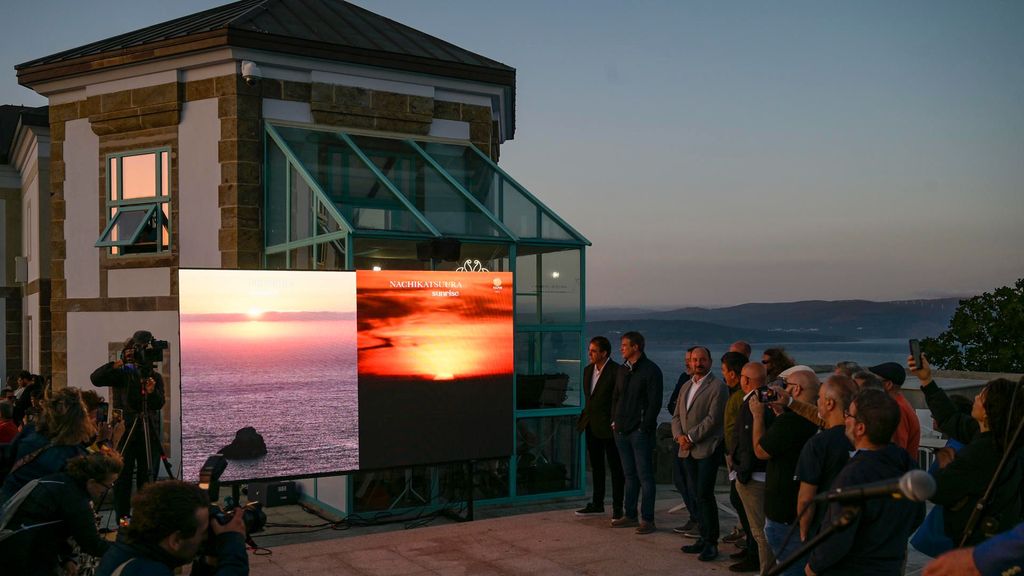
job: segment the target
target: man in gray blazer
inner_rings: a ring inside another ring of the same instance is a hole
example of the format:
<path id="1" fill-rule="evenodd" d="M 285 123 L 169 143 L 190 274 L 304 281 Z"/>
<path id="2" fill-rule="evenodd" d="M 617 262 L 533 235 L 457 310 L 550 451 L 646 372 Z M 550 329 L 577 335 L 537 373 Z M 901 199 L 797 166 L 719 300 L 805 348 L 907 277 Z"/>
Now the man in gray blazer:
<path id="1" fill-rule="evenodd" d="M 710 372 L 711 364 L 710 351 L 705 347 L 694 348 L 691 360 L 691 379 L 682 386 L 672 420 L 672 433 L 679 446 L 678 456 L 684 459 L 684 468 L 687 475 L 687 485 L 692 486 L 696 497 L 697 514 L 701 536 L 696 542 L 681 548 L 684 552 L 697 554 L 700 561 L 711 561 L 718 557 L 719 522 L 718 511 L 714 491 L 718 468 L 723 459 L 724 449 L 724 413 L 729 394 L 727 384 Z"/>

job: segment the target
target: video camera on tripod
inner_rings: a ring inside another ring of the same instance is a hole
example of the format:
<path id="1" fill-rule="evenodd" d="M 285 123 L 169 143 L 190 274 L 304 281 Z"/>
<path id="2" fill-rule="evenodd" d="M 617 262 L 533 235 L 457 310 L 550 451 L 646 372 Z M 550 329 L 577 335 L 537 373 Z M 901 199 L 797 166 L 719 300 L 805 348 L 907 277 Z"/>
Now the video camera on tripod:
<path id="1" fill-rule="evenodd" d="M 150 331 L 143 330 L 135 332 L 127 342 L 121 353 L 120 359 L 123 364 L 122 369 L 129 371 L 137 371 L 145 377 L 152 373 L 155 364 L 163 361 L 163 352 L 169 348 L 168 341 L 155 339 Z"/>

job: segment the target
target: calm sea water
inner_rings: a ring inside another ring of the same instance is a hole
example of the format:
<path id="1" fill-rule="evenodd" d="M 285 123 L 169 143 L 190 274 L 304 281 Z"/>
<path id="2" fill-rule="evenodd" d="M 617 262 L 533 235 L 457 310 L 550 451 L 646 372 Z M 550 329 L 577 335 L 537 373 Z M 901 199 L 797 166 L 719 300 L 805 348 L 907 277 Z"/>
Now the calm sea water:
<path id="1" fill-rule="evenodd" d="M 759 360 L 764 348 L 783 346 L 798 364 L 817 365 L 831 365 L 842 360 L 852 360 L 866 367 L 889 361 L 904 363 L 908 352 L 908 344 L 906 339 L 872 339 L 855 342 L 775 342 L 767 344 L 753 344 L 753 358 Z M 683 369 L 683 358 L 685 350 L 678 347 L 667 347 L 654 344 L 647 348 L 647 356 L 662 369 L 664 377 L 664 400 L 663 405 L 667 403 L 676 382 Z M 721 373 L 718 360 L 727 350 L 726 345 L 711 349 L 713 361 L 712 371 L 720 377 Z M 664 410 L 659 418 L 660 421 L 668 421 L 670 417 Z"/>
<path id="2" fill-rule="evenodd" d="M 253 461 L 231 461 L 222 479 L 229 480 L 305 475 L 358 468 L 357 361 L 354 321 L 348 320 L 290 322 L 265 322 L 257 329 L 244 321 L 210 326 L 203 322 L 181 323 L 183 479 L 195 479 L 204 460 L 231 442 L 238 429 L 251 425 L 264 437 L 269 454 Z M 218 336 L 233 333 L 230 346 L 217 345 Z"/>

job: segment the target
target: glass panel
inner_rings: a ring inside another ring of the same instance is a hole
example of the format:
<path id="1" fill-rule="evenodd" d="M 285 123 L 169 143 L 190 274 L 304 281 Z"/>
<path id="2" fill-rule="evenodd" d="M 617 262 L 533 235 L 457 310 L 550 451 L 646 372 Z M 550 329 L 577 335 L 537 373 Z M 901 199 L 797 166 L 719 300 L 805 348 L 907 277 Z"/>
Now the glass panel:
<path id="1" fill-rule="evenodd" d="M 268 161 L 266 181 L 267 199 L 266 232 L 266 242 L 269 246 L 288 242 L 287 229 L 288 208 L 287 187 L 289 169 L 285 155 L 269 137 L 267 141 L 268 151 Z"/>
<path id="2" fill-rule="evenodd" d="M 290 260 L 288 268 L 292 270 L 308 270 L 313 269 L 312 246 L 305 246 L 288 251 Z"/>
<path id="3" fill-rule="evenodd" d="M 410 468 L 382 470 L 370 472 L 356 472 L 352 474 L 354 512 L 359 513 L 364 512 L 385 511 L 394 508 L 406 508 L 421 507 L 431 502 L 431 468 L 423 466 Z"/>
<path id="4" fill-rule="evenodd" d="M 475 206 L 438 171 L 404 141 L 362 136 L 352 136 L 353 141 L 409 201 L 442 233 L 460 236 L 504 237 L 506 236 Z"/>
<path id="5" fill-rule="evenodd" d="M 515 317 L 517 325 L 524 324 L 540 324 L 540 319 L 538 312 L 538 296 L 534 294 L 523 295 L 518 293 L 516 296 L 516 304 Z"/>
<path id="6" fill-rule="evenodd" d="M 105 234 L 100 239 L 100 243 L 116 243 L 120 245 L 124 245 L 143 240 L 146 235 L 142 232 L 149 222 L 154 210 L 154 206 L 145 206 L 140 208 L 113 209 L 111 222 Z"/>
<path id="7" fill-rule="evenodd" d="M 494 272 L 508 270 L 508 257 L 509 247 L 505 244 L 492 244 L 462 243 L 460 249 L 460 258 L 456 261 L 439 261 L 435 262 L 434 270 L 454 271 L 461 268 L 465 271 L 485 270 Z"/>
<path id="8" fill-rule="evenodd" d="M 537 237 L 537 222 L 538 206 L 525 195 L 490 163 L 469 147 L 460 145 L 428 142 L 421 142 L 421 147 L 456 180 L 515 234 L 520 237 Z M 551 230 L 549 234 L 542 234 L 546 238 L 576 240 L 573 236 L 566 233 L 558 224 L 550 221 Z"/>
<path id="9" fill-rule="evenodd" d="M 498 193 L 502 176 L 470 148 L 466 146 L 433 142 L 417 142 L 421 147 L 446 171 L 496 217 L 499 213 Z"/>
<path id="10" fill-rule="evenodd" d="M 287 252 L 278 252 L 280 253 L 268 254 L 266 256 L 266 269 L 273 270 L 283 270 L 287 269 Z"/>
<path id="11" fill-rule="evenodd" d="M 312 221 L 313 217 L 312 210 L 312 191 L 303 177 L 294 169 L 290 167 L 291 187 L 291 192 L 289 208 L 290 229 L 289 241 L 303 240 L 313 236 Z"/>
<path id="12" fill-rule="evenodd" d="M 516 353 L 516 403 L 519 410 L 580 405 L 581 355 L 580 332 L 518 332 L 515 337 Z"/>
<path id="13" fill-rule="evenodd" d="M 326 242 L 316 244 L 317 261 L 316 262 L 316 269 L 321 270 L 345 270 L 345 262 L 344 239 L 337 239 Z"/>
<path id="14" fill-rule="evenodd" d="M 319 235 L 329 234 L 345 230 L 330 211 L 325 203 L 318 200 L 316 202 L 317 210 L 315 218 L 316 224 L 316 234 Z"/>
<path id="15" fill-rule="evenodd" d="M 151 206 L 141 231 L 135 242 L 128 245 L 124 245 L 123 253 L 127 254 L 146 253 L 151 253 L 159 251 L 159 247 L 157 245 L 158 227 L 162 228 L 166 231 L 165 227 L 158 222 L 155 206 Z"/>
<path id="16" fill-rule="evenodd" d="M 537 216 L 538 210 L 535 204 L 523 195 L 513 186 L 506 181 L 502 181 L 502 207 L 501 218 L 503 223 L 514 233 L 521 238 L 537 237 Z"/>
<path id="17" fill-rule="evenodd" d="M 110 187 L 110 201 L 117 201 L 118 187 L 118 181 L 117 158 L 110 158 L 108 162 L 107 171 Z"/>
<path id="18" fill-rule="evenodd" d="M 525 418 L 517 420 L 516 447 L 517 469 L 516 479 L 517 493 L 521 495 L 557 492 L 573 489 L 578 485 L 579 461 L 579 435 L 575 429 L 576 415 L 549 417 Z"/>
<path id="19" fill-rule="evenodd" d="M 353 241 L 354 265 L 355 269 L 369 270 L 375 267 L 391 270 L 430 270 L 430 260 L 423 261 L 417 258 L 417 240 L 404 240 L 356 237 Z"/>
<path id="20" fill-rule="evenodd" d="M 122 170 L 121 175 L 123 181 L 122 186 L 122 200 L 153 197 L 157 195 L 156 186 L 157 179 L 156 154 L 151 153 L 121 157 Z"/>
<path id="21" fill-rule="evenodd" d="M 169 168 L 169 153 L 166 151 L 160 153 L 161 163 L 161 185 L 160 194 L 164 196 L 170 195 Z"/>
<path id="22" fill-rule="evenodd" d="M 580 250 L 574 249 L 541 254 L 540 298 L 541 306 L 541 322 L 547 324 L 578 324 L 581 320 L 580 308 L 581 302 Z"/>
<path id="23" fill-rule="evenodd" d="M 422 233 L 430 233 L 420 222 L 359 158 L 343 140 L 333 133 L 286 127 L 275 127 L 292 152 L 315 179 L 343 216 L 359 229 L 400 231 Z"/>
<path id="24" fill-rule="evenodd" d="M 161 238 L 162 239 L 161 250 L 165 250 L 169 245 L 169 204 L 164 202 L 161 206 L 162 219 L 160 225 L 162 231 Z"/>
<path id="25" fill-rule="evenodd" d="M 541 221 L 541 237 L 545 239 L 562 240 L 574 240 L 574 237 L 564 228 L 547 214 L 542 214 Z"/>
<path id="26" fill-rule="evenodd" d="M 509 466 L 510 462 L 508 458 L 476 461 L 473 466 L 473 475 L 474 499 L 481 500 L 508 497 L 510 485 L 509 478 Z M 467 467 L 462 463 L 438 467 L 438 478 L 439 492 L 443 499 L 449 502 L 464 502 L 467 494 Z"/>

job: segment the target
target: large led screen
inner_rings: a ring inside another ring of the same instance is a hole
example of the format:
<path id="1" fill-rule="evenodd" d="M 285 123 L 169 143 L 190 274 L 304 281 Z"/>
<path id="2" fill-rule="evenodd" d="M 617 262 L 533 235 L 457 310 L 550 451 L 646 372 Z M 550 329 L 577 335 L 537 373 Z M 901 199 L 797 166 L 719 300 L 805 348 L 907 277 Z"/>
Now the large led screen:
<path id="1" fill-rule="evenodd" d="M 359 413 L 361 464 L 363 468 L 389 467 L 395 462 L 421 464 L 506 456 L 512 452 L 513 291 L 511 273 L 465 272 L 358 271 Z"/>
<path id="2" fill-rule="evenodd" d="M 511 273 L 398 271 L 354 272 L 183 270 L 179 271 L 181 372 L 182 477 L 194 479 L 207 456 L 226 450 L 230 463 L 222 478 L 229 481 L 303 476 L 508 456 L 512 449 L 513 290 Z M 248 426 L 263 438 L 265 455 L 259 442 L 236 441 L 236 434 Z"/>
<path id="3" fill-rule="evenodd" d="M 359 468 L 359 449 L 356 327 L 355 274 L 280 271 L 179 270 L 179 289 L 181 380 L 182 478 L 195 480 L 205 459 L 233 443 L 238 431 L 251 426 L 264 440 L 266 455 L 253 457 L 261 447 L 235 444 L 228 452 L 230 463 L 222 478 L 232 480 L 312 475 Z"/>

